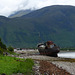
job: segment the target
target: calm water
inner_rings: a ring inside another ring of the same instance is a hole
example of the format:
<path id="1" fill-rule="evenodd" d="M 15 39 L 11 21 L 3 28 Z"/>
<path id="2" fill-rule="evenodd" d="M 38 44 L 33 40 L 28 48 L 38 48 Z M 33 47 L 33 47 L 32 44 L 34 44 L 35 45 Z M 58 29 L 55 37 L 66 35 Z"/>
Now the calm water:
<path id="1" fill-rule="evenodd" d="M 75 52 L 60 52 L 59 54 L 58 52 L 58 57 L 70 58 L 75 58 Z"/>

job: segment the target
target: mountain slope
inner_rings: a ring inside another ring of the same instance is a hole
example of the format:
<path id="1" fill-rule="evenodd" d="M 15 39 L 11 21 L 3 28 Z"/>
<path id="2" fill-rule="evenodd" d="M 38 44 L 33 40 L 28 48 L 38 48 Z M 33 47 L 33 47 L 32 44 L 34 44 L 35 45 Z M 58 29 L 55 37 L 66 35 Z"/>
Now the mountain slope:
<path id="1" fill-rule="evenodd" d="M 75 37 L 75 7 L 71 6 L 62 6 L 56 5 L 58 6 L 52 6 L 46 7 L 30 13 L 21 17 L 17 18 L 13 18 L 11 19 L 4 17 L 0 17 L 0 36 L 3 40 L 3 41 L 7 46 L 12 45 L 14 47 L 36 47 L 37 43 L 40 42 L 50 40 L 54 41 L 55 43 L 61 47 L 75 47 L 75 39 L 74 41 Z"/>
<path id="2" fill-rule="evenodd" d="M 20 17 L 29 13 L 35 10 L 21 10 L 16 12 L 15 13 L 10 15 L 9 18 L 13 18 Z"/>

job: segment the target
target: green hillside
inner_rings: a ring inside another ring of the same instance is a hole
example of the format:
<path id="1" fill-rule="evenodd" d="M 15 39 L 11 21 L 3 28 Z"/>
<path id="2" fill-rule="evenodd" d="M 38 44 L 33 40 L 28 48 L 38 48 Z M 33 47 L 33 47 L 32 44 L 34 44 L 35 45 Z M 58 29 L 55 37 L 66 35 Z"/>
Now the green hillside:
<path id="1" fill-rule="evenodd" d="M 44 42 L 50 40 L 54 41 L 55 43 L 61 47 L 75 47 L 75 7 L 71 6 L 62 6 L 56 5 L 58 6 L 52 6 L 46 7 L 30 13 L 21 17 L 17 18 L 13 18 L 11 19 L 4 17 L 1 16 L 0 19 L 0 36 L 5 44 L 8 46 L 11 45 L 14 47 L 23 47 L 21 48 L 30 47 L 36 47 L 37 43 L 40 42 Z M 40 35 L 40 39 L 39 37 Z"/>

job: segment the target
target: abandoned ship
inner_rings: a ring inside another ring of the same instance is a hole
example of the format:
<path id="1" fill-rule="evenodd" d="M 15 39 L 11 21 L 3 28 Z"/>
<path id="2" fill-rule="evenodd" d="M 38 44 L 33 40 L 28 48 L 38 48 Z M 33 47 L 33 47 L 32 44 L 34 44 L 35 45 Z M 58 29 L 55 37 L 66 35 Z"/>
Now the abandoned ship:
<path id="1" fill-rule="evenodd" d="M 60 49 L 57 45 L 56 47 L 56 43 L 55 45 L 52 41 L 48 41 L 44 43 L 39 43 L 38 46 L 37 45 L 40 55 L 45 55 L 54 57 L 58 57 L 57 53 L 58 54 L 60 50 Z"/>

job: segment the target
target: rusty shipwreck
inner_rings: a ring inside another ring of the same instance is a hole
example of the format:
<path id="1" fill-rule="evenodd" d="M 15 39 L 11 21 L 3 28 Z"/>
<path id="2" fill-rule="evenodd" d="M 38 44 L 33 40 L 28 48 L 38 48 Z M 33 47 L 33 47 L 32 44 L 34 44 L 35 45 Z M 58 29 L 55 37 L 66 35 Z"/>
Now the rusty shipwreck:
<path id="1" fill-rule="evenodd" d="M 45 55 L 55 57 L 59 56 L 57 54 L 59 53 L 60 49 L 57 45 L 56 47 L 56 43 L 55 45 L 52 41 L 48 41 L 44 43 L 39 43 L 38 46 L 37 45 L 40 55 Z"/>

